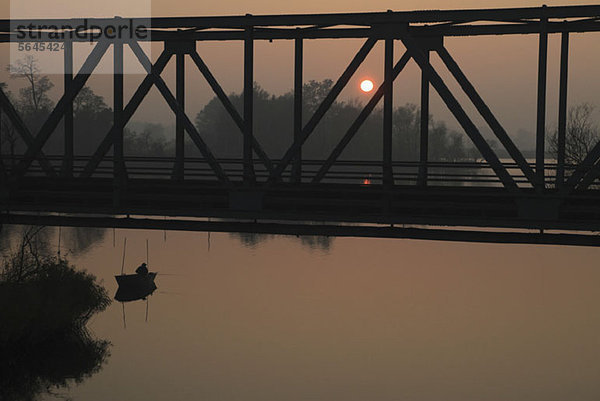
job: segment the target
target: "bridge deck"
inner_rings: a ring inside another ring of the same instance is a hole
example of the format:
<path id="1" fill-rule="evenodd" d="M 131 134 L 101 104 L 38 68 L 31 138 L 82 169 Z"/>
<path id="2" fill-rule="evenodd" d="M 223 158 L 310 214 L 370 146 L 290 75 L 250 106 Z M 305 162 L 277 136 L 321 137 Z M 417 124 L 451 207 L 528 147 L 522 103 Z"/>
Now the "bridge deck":
<path id="1" fill-rule="evenodd" d="M 34 177 L 27 177 L 12 185 L 4 194 L 2 203 L 6 212 L 85 213 L 116 215 L 176 216 L 261 220 L 310 221 L 344 223 L 443 225 L 500 228 L 546 229 L 593 231 L 600 231 L 600 211 L 597 206 L 600 200 L 600 191 L 594 190 L 573 193 L 565 198 L 557 191 L 550 189 L 541 194 L 532 189 L 512 193 L 500 187 L 431 186 L 425 187 L 396 185 L 392 190 L 386 190 L 380 185 L 332 184 L 282 184 L 249 188 L 241 184 L 226 187 L 217 182 L 205 181 L 182 181 L 162 179 L 131 179 L 115 204 L 116 193 L 113 180 L 106 178 L 69 179 Z"/>

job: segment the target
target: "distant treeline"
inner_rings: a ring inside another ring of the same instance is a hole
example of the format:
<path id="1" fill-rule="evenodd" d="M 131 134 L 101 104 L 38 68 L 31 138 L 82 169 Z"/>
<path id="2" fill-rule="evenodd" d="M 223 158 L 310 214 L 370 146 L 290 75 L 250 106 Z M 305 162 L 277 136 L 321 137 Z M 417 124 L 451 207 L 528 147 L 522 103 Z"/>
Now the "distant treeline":
<path id="1" fill-rule="evenodd" d="M 255 84 L 254 93 L 254 134 L 268 155 L 275 158 L 281 157 L 293 142 L 293 91 L 279 96 L 271 94 Z M 363 107 L 358 101 L 337 101 L 332 105 L 303 148 L 303 158 L 325 160 L 346 132 Z M 196 117 L 195 122 L 198 129 L 215 152 L 224 157 L 239 157 L 242 141 L 242 135 L 218 99 L 213 98 Z M 419 159 L 420 111 L 415 105 L 408 104 L 394 109 L 393 116 L 393 159 L 399 161 L 413 161 Z M 342 154 L 341 159 L 360 160 L 381 160 L 383 138 L 382 109 L 374 110 Z M 463 140 L 463 135 L 449 130 L 443 123 L 437 122 L 430 117 L 429 150 L 430 161 L 453 161 L 470 159 L 475 156 L 471 148 L 466 146 Z M 321 103 L 333 85 L 333 80 L 311 81 L 303 86 L 303 115 L 305 124 Z M 241 110 L 243 106 L 243 94 L 231 94 L 230 99 L 237 109 Z"/>
<path id="2" fill-rule="evenodd" d="M 278 96 L 271 94 L 255 84 L 254 97 L 254 133 L 270 158 L 280 158 L 293 142 L 293 91 Z M 35 58 L 26 58 L 11 66 L 12 77 L 20 78 L 28 84 L 16 94 L 8 93 L 30 130 L 35 133 L 41 126 L 55 105 L 48 95 L 54 84 L 45 76 L 39 74 Z M 101 96 L 96 95 L 90 87 L 84 87 L 73 103 L 75 136 L 74 145 L 76 156 L 90 156 L 112 127 L 112 110 Z M 195 126 L 216 157 L 236 158 L 242 155 L 242 134 L 218 99 L 213 97 L 195 117 Z M 327 157 L 361 111 L 363 106 L 356 100 L 334 102 L 303 148 L 303 157 L 307 159 L 323 159 Z M 124 147 L 126 155 L 147 156 L 173 156 L 175 152 L 175 137 L 173 126 L 166 127 L 160 124 L 134 123 L 125 128 Z M 407 104 L 393 109 L 393 158 L 397 161 L 412 161 L 419 159 L 420 111 L 415 105 Z M 430 117 L 429 156 L 431 161 L 458 161 L 471 160 L 478 157 L 479 153 L 466 143 L 464 135 L 447 128 L 445 124 Z M 364 160 L 380 160 L 382 152 L 382 108 L 376 108 L 342 154 L 341 159 Z M 303 86 L 303 108 L 304 124 L 310 118 L 332 87 L 334 81 L 310 81 Z M 4 115 L 2 121 L 2 154 L 7 155 L 21 153 L 25 145 Z M 62 154 L 63 148 L 62 121 L 55 135 L 51 136 L 44 149 L 47 154 Z M 232 93 L 228 97 L 242 116 L 243 104 L 243 94 Z M 199 152 L 190 140 L 186 140 L 186 156 L 200 156 Z M 5 90 L 7 85 L 0 83 Z"/>

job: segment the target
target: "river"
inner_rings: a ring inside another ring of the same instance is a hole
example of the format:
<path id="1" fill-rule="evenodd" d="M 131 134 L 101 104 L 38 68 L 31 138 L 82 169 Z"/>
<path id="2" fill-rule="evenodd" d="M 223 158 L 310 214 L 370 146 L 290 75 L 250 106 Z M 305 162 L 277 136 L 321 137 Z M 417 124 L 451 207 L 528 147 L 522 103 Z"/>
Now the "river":
<path id="1" fill-rule="evenodd" d="M 110 341 L 110 355 L 102 370 L 84 381 L 57 392 L 74 400 L 97 401 L 203 400 L 207 401 L 268 400 L 304 401 L 329 400 L 595 400 L 600 399 L 600 265 L 600 249 L 551 246 L 470 244 L 446 242 L 347 238 L 303 242 L 294 237 L 269 237 L 258 242 L 228 234 L 176 232 L 121 230 L 108 230 L 103 238 L 84 252 L 70 254 L 71 263 L 95 275 L 113 296 L 117 288 L 114 275 L 120 273 L 124 240 L 126 236 L 125 272 L 131 272 L 146 259 L 146 239 L 149 243 L 149 271 L 157 271 L 157 291 L 145 301 L 125 303 L 125 328 L 122 305 L 116 301 L 90 321 L 89 328 L 96 337 Z"/>

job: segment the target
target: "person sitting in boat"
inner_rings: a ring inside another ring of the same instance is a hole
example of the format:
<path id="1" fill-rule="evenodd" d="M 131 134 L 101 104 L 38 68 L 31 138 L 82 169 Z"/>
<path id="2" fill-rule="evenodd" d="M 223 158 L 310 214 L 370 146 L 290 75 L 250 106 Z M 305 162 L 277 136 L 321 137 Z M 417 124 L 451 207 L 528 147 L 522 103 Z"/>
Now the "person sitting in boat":
<path id="1" fill-rule="evenodd" d="M 146 263 L 142 263 L 136 270 L 136 273 L 140 275 L 147 275 L 148 273 L 148 269 Z"/>

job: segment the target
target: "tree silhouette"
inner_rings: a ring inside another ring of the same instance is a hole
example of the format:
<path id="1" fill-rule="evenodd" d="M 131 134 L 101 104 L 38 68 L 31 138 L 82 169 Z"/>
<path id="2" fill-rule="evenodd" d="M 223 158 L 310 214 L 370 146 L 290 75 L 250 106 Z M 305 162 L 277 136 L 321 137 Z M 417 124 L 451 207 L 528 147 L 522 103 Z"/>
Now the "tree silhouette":
<path id="1" fill-rule="evenodd" d="M 41 244 L 37 237 L 43 230 L 39 226 L 26 229 L 15 251 L 5 255 L 0 267 L 0 351 L 3 360 L 0 366 L 0 400 L 35 400 L 45 393 L 51 393 L 74 382 L 78 383 L 98 372 L 109 356 L 109 342 L 93 338 L 86 328 L 86 324 L 92 316 L 104 310 L 111 302 L 105 289 L 97 283 L 95 277 L 70 265 L 65 259 L 48 256 L 47 245 Z"/>
<path id="2" fill-rule="evenodd" d="M 596 107 L 589 103 L 581 103 L 570 108 L 568 114 L 565 141 L 565 164 L 581 164 L 585 158 L 596 144 L 600 141 L 600 128 L 593 122 L 593 113 Z M 550 138 L 549 145 L 551 155 L 556 159 L 558 158 L 558 133 L 556 129 L 554 133 Z"/>
<path id="3" fill-rule="evenodd" d="M 270 94 L 255 84 L 254 97 L 254 135 L 271 158 L 280 158 L 293 142 L 293 93 L 289 92 L 279 96 Z M 303 159 L 326 159 L 363 108 L 357 100 L 335 101 L 317 126 L 303 147 Z M 239 129 L 221 103 L 217 98 L 213 98 L 197 115 L 195 121 L 198 130 L 218 157 L 240 157 L 243 139 Z M 414 161 L 419 159 L 420 127 L 420 110 L 414 105 L 409 104 L 393 109 L 393 160 Z M 380 108 L 374 110 L 341 155 L 340 159 L 355 160 L 380 160 L 382 150 L 382 112 Z M 463 135 L 449 130 L 443 123 L 439 123 L 430 118 L 430 161 L 458 161 L 472 158 L 472 150 L 463 141 Z M 333 84 L 331 80 L 311 81 L 303 85 L 303 123 L 307 122 L 329 92 Z M 238 111 L 243 109 L 243 94 L 229 94 L 231 101 Z"/>
<path id="4" fill-rule="evenodd" d="M 55 86 L 50 80 L 48 76 L 42 75 L 39 68 L 37 59 L 30 55 L 28 55 L 23 58 L 15 61 L 15 63 L 8 65 L 7 69 L 11 75 L 11 79 L 21 79 L 26 81 L 26 86 L 20 89 L 16 105 L 23 119 L 31 131 L 37 131 L 43 123 L 52 109 L 53 103 L 47 93 Z"/>

